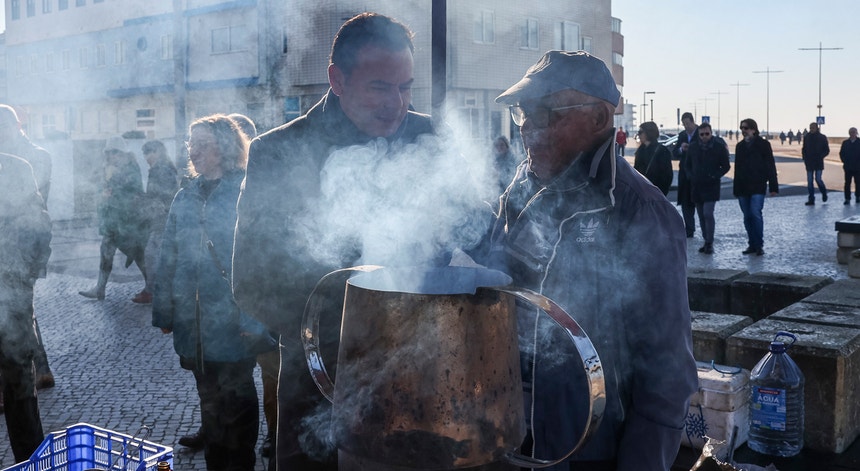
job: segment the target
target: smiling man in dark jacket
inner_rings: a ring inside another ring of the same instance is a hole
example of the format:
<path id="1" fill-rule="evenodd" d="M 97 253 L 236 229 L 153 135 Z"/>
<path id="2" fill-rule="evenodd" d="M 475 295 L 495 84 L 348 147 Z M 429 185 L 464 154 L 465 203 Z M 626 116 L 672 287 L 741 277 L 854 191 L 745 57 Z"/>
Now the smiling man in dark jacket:
<path id="1" fill-rule="evenodd" d="M 621 96 L 609 71 L 602 61 L 584 52 L 549 51 L 519 81 L 495 100 L 510 105 L 513 120 L 520 128 L 529 159 L 501 199 L 499 215 L 491 237 L 488 265 L 511 274 L 514 284 L 535 290 L 556 301 L 578 320 L 592 340 L 605 370 L 606 400 L 603 422 L 585 446 L 553 470 L 627 469 L 664 471 L 670 467 L 677 453 L 690 396 L 697 388 L 696 366 L 692 355 L 691 322 L 686 285 L 686 241 L 683 221 L 667 198 L 614 152 L 613 114 Z M 533 448 L 538 459 L 560 458 L 576 444 L 589 409 L 583 403 L 582 363 L 552 346 L 562 344 L 560 329 L 552 329 L 546 316 L 520 312 L 521 349 L 533 354 L 524 364 L 523 379 L 535 379 L 530 394 Z"/>
<path id="2" fill-rule="evenodd" d="M 434 133 L 430 116 L 409 111 L 413 78 L 413 53 L 412 34 L 406 26 L 382 15 L 367 13 L 352 18 L 342 26 L 334 41 L 328 74 L 331 90 L 303 116 L 258 137 L 251 144 L 246 180 L 238 204 L 238 219 L 234 255 L 234 291 L 239 306 L 281 334 L 281 367 L 278 392 L 278 425 L 276 455 L 279 470 L 338 469 L 329 449 L 321 455 L 300 445 L 300 435 L 313 435 L 313 426 L 306 422 L 318 407 L 325 409 L 324 399 L 308 373 L 300 334 L 303 308 L 317 280 L 331 270 L 352 265 L 360 255 L 353 246 L 331 246 L 322 241 L 333 232 L 314 215 L 322 198 L 321 173 L 327 160 L 334 153 L 355 146 L 376 145 L 392 149 L 414 142 L 422 135 Z M 322 327 L 324 336 L 337 338 L 338 323 L 332 321 Z M 325 357 L 335 359 L 336 351 L 329 350 Z"/>

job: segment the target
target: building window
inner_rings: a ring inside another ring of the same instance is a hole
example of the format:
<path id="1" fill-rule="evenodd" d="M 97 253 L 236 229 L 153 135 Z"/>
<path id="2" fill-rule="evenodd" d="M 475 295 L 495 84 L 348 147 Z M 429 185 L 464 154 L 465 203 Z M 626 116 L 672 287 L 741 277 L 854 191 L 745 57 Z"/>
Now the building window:
<path id="1" fill-rule="evenodd" d="M 10 8 L 11 12 L 10 11 L 11 18 L 12 20 L 16 20 L 20 19 L 20 0 L 11 0 L 10 4 Z"/>
<path id="2" fill-rule="evenodd" d="M 526 18 L 521 28 L 521 48 L 525 49 L 538 50 L 538 22 L 536 19 Z"/>
<path id="3" fill-rule="evenodd" d="M 56 132 L 56 117 L 51 114 L 42 115 L 42 129 L 43 135 L 47 135 Z"/>
<path id="4" fill-rule="evenodd" d="M 70 68 L 70 58 L 71 54 L 70 50 L 65 50 L 63 51 L 62 52 L 62 69 L 65 70 L 69 70 Z"/>
<path id="5" fill-rule="evenodd" d="M 226 27 L 218 28 L 211 30 L 211 50 L 212 54 L 234 52 L 240 48 L 243 26 L 228 26 Z"/>
<path id="6" fill-rule="evenodd" d="M 42 0 L 42 13 L 44 14 L 51 13 L 52 9 L 52 4 L 53 0 Z"/>
<path id="7" fill-rule="evenodd" d="M 590 54 L 593 54 L 593 46 L 592 48 L 593 41 L 591 37 L 583 36 L 582 39 L 581 50 L 582 50 Z"/>
<path id="8" fill-rule="evenodd" d="M 622 66 L 623 64 L 623 55 L 617 52 L 613 52 L 612 55 L 612 63 L 616 65 Z"/>
<path id="9" fill-rule="evenodd" d="M 468 127 L 469 136 L 474 139 L 478 139 L 482 137 L 480 121 L 480 110 L 476 108 L 462 108 L 458 110 L 460 117 L 460 124 Z"/>
<path id="10" fill-rule="evenodd" d="M 616 33 L 620 34 L 621 32 L 621 20 L 617 18 L 612 18 L 611 25 L 611 32 Z"/>
<path id="11" fill-rule="evenodd" d="M 125 42 L 123 41 L 117 41 L 115 44 L 115 65 L 120 65 L 126 63 Z"/>
<path id="12" fill-rule="evenodd" d="M 292 96 L 290 97 L 285 97 L 284 106 L 284 121 L 289 122 L 297 118 L 301 115 L 300 98 L 296 96 Z"/>
<path id="13" fill-rule="evenodd" d="M 581 45 L 579 31 L 580 33 L 579 25 L 569 21 L 565 21 L 556 24 L 556 32 L 555 36 L 556 42 L 553 48 L 568 51 L 574 51 L 579 49 Z"/>
<path id="14" fill-rule="evenodd" d="M 30 17 L 35 16 L 35 0 L 27 0 L 27 16 Z"/>
<path id="15" fill-rule="evenodd" d="M 155 127 L 155 109 L 137 109 L 136 111 L 137 127 Z"/>
<path id="16" fill-rule="evenodd" d="M 75 3 L 77 7 L 85 6 L 86 4 L 86 0 L 76 0 L 76 3 Z"/>
<path id="17" fill-rule="evenodd" d="M 474 31 L 474 42 L 489 44 L 494 43 L 494 14 L 492 11 L 484 10 L 479 13 L 475 18 Z"/>
<path id="18" fill-rule="evenodd" d="M 104 67 L 106 64 L 106 53 L 104 44 L 97 44 L 96 49 L 96 67 Z"/>
<path id="19" fill-rule="evenodd" d="M 173 43 L 171 35 L 165 35 L 161 37 L 161 60 L 173 60 Z"/>
<path id="20" fill-rule="evenodd" d="M 68 9 L 68 4 L 69 6 L 68 0 L 58 0 L 58 10 L 64 10 Z"/>

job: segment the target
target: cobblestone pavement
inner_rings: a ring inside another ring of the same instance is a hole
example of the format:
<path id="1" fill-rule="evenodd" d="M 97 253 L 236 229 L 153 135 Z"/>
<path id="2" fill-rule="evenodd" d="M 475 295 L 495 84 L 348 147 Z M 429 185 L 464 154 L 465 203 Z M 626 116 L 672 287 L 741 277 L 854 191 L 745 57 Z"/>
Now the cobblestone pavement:
<path id="1" fill-rule="evenodd" d="M 35 305 L 57 386 L 39 392 L 42 421 L 47 433 L 81 422 L 132 435 L 144 423 L 153 427 L 151 441 L 175 448 L 174 468 L 185 471 L 206 469 L 202 453 L 190 453 L 177 445 L 178 437 L 195 431 L 199 423 L 199 408 L 192 375 L 179 367 L 170 338 L 151 326 L 149 307 L 130 303 L 131 297 L 142 288 L 142 278 L 136 267 L 125 268 L 118 254 L 105 301 L 88 300 L 78 295 L 78 291 L 93 286 L 97 272 L 99 238 L 94 227 L 75 228 L 59 222 L 54 231 L 53 250 L 48 277 L 37 282 Z M 716 205 L 716 235 L 713 256 L 696 252 L 702 242 L 700 233 L 688 241 L 688 266 L 740 269 L 753 273 L 762 271 L 827 276 L 837 279 L 848 279 L 847 266 L 836 263 L 836 221 L 860 213 L 859 205 L 843 206 L 841 195 L 835 192 L 831 201 L 807 207 L 805 194 L 768 198 L 765 203 L 765 255 L 759 257 L 740 254 L 747 244 L 739 207 L 733 198 L 725 198 Z M 8 443 L 5 421 L 0 420 L 0 469 L 15 464 Z M 257 469 L 264 469 L 263 460 L 258 456 Z M 261 438 L 265 435 L 265 425 L 261 418 Z M 257 369 L 258 391 L 263 394 Z"/>
<path id="2" fill-rule="evenodd" d="M 172 337 L 151 326 L 150 307 L 133 304 L 130 300 L 143 286 L 143 279 L 137 267 L 124 268 L 124 257 L 117 256 L 104 301 L 89 300 L 79 295 L 77 291 L 93 287 L 98 269 L 99 237 L 94 227 L 63 229 L 56 223 L 52 245 L 53 250 L 47 278 L 36 282 L 35 306 L 49 359 L 56 381 L 56 387 L 38 391 L 43 427 L 46 432 L 61 430 L 80 422 L 134 436 L 143 423 L 153 428 L 150 441 L 174 448 L 174 470 L 206 470 L 202 452 L 192 453 L 177 444 L 178 438 L 196 430 L 199 424 L 199 404 L 192 374 L 180 368 L 172 344 Z M 15 464 L 8 442 L 5 420 L 0 420 L 0 470 Z M 261 427 L 258 451 L 266 430 L 261 409 Z M 262 396 L 259 366 L 256 372 L 258 394 Z M 259 453 L 256 469 L 265 469 Z"/>

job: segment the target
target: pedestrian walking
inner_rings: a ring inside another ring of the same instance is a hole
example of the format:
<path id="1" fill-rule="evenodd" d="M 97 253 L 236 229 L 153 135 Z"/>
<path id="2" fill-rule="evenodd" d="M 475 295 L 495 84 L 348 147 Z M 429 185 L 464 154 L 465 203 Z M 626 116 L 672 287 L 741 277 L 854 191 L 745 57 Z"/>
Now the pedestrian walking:
<path id="1" fill-rule="evenodd" d="M 844 205 L 849 205 L 851 198 L 851 184 L 853 179 L 855 190 L 855 202 L 860 204 L 860 164 L 860 140 L 858 140 L 858 131 L 856 127 L 849 128 L 849 138 L 842 142 L 839 154 L 840 159 L 843 163 L 843 169 L 845 177 L 844 194 Z"/>
<path id="2" fill-rule="evenodd" d="M 625 154 L 625 150 L 627 143 L 627 134 L 623 128 L 619 127 L 616 133 L 616 148 L 619 156 L 623 157 Z"/>
<path id="3" fill-rule="evenodd" d="M 795 137 L 794 131 L 790 130 L 789 131 L 787 134 L 787 138 L 789 146 L 790 146 Z"/>
<path id="4" fill-rule="evenodd" d="M 702 123 L 698 129 L 699 139 L 691 145 L 686 163 L 686 170 L 691 182 L 691 197 L 696 207 L 705 244 L 699 249 L 700 253 L 713 254 L 713 249 L 715 225 L 714 211 L 716 202 L 720 200 L 721 178 L 730 170 L 729 155 L 726 144 L 713 134 L 709 123 Z"/>
<path id="5" fill-rule="evenodd" d="M 824 158 L 830 153 L 829 144 L 826 136 L 821 133 L 817 124 L 811 123 L 809 129 L 809 133 L 804 136 L 804 141 L 802 147 L 802 155 L 807 175 L 808 200 L 805 204 L 810 206 L 815 204 L 815 195 L 813 181 L 816 183 L 821 194 L 822 202 L 828 201 L 827 189 L 822 178 L 822 173 L 824 169 Z"/>
<path id="6" fill-rule="evenodd" d="M 664 195 L 668 194 L 673 178 L 673 172 L 670 153 L 668 149 L 657 141 L 659 136 L 659 129 L 656 123 L 648 121 L 641 124 L 639 129 L 640 145 L 635 153 L 634 168 L 659 189 Z"/>
<path id="7" fill-rule="evenodd" d="M 779 140 L 780 138 L 781 145 L 784 145 L 787 137 L 785 132 L 783 131 L 781 131 L 779 135 Z"/>
<path id="8" fill-rule="evenodd" d="M 684 221 L 687 238 L 693 238 L 695 231 L 695 205 L 692 201 L 690 193 L 691 189 L 688 176 L 686 172 L 686 161 L 689 147 L 694 141 L 698 140 L 697 125 L 691 112 L 684 112 L 681 119 L 684 130 L 679 133 L 678 144 L 674 150 L 679 161 L 679 165 L 677 191 L 677 202 L 680 207 Z"/>
<path id="9" fill-rule="evenodd" d="M 763 208 L 766 193 L 770 190 L 770 196 L 776 196 L 779 190 L 775 162 L 770 143 L 759 135 L 759 130 L 756 122 L 752 119 L 744 119 L 739 125 L 744 138 L 736 144 L 733 191 L 744 217 L 744 225 L 748 238 L 748 247 L 741 253 L 745 255 L 754 254 L 759 256 L 764 255 L 763 244 Z"/>

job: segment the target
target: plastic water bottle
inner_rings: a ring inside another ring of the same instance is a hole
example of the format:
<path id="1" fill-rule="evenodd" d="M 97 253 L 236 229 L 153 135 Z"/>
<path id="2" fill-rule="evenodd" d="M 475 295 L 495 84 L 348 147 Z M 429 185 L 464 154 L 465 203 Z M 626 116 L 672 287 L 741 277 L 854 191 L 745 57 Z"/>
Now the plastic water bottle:
<path id="1" fill-rule="evenodd" d="M 758 363 L 751 372 L 750 383 L 751 397 L 749 405 L 750 409 L 750 421 L 748 445 L 754 451 L 765 454 L 784 457 L 797 455 L 803 447 L 804 419 L 804 376 L 794 361 L 786 354 L 786 350 L 796 341 L 796 336 L 787 332 L 778 332 L 770 345 L 769 352 Z M 787 345 L 781 338 L 787 338 L 791 341 Z"/>

